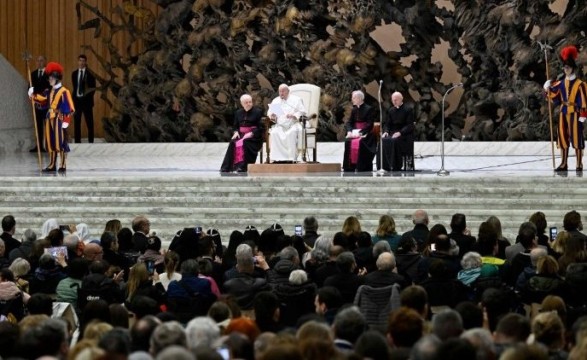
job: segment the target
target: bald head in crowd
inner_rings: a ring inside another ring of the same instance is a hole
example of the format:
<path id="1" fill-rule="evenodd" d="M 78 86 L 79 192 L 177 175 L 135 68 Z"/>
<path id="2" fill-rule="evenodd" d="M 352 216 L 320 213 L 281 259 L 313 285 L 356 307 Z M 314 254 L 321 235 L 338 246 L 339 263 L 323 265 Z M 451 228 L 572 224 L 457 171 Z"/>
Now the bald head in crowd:
<path id="1" fill-rule="evenodd" d="M 83 252 L 84 258 L 85 258 L 90 261 L 101 260 L 102 260 L 103 255 L 103 251 L 101 246 L 95 243 L 90 243 L 86 245 L 85 246 Z"/>
<path id="2" fill-rule="evenodd" d="M 412 220 L 415 225 L 417 224 L 421 224 L 428 225 L 429 221 L 428 213 L 424 210 L 420 209 L 414 212 Z"/>
<path id="3" fill-rule="evenodd" d="M 383 252 L 385 253 L 380 254 L 376 261 L 376 266 L 378 270 L 383 271 L 392 271 L 394 270 L 396 266 L 396 262 L 395 258 L 393 254 L 388 252 Z"/>

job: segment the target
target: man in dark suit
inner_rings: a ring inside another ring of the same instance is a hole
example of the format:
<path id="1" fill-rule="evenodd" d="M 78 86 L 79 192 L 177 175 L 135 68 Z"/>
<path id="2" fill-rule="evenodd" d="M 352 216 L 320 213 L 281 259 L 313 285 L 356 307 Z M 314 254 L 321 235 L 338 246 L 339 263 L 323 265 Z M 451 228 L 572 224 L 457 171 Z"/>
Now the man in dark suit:
<path id="1" fill-rule="evenodd" d="M 81 127 L 82 113 L 85 119 L 88 131 L 88 143 L 94 143 L 94 122 L 93 118 L 94 96 L 96 85 L 96 80 L 91 71 L 87 67 L 87 59 L 86 55 L 82 54 L 78 58 L 78 69 L 72 72 L 73 96 L 74 105 L 76 110 L 74 114 L 74 131 L 75 143 L 81 143 Z"/>
<path id="2" fill-rule="evenodd" d="M 45 72 L 46 58 L 41 54 L 37 59 L 37 68 L 31 72 L 31 85 L 34 89 L 34 93 L 37 94 L 42 95 L 51 88 L 47 75 Z M 36 127 L 38 142 L 42 152 L 45 152 L 44 145 L 44 123 L 47 113 L 48 107 L 48 103 L 46 104 L 35 103 Z M 28 151 L 32 152 L 37 152 L 37 142 L 33 148 Z"/>
<path id="3" fill-rule="evenodd" d="M 6 215 L 2 220 L 2 229 L 3 231 L 0 237 L 4 242 L 5 246 L 5 257 L 8 258 L 11 251 L 21 246 L 21 242 L 13 238 L 15 231 L 16 223 L 15 218 L 11 215 Z"/>
<path id="4" fill-rule="evenodd" d="M 132 228 L 134 232 L 132 239 L 134 250 L 139 252 L 142 254 L 146 251 L 148 243 L 148 235 L 150 231 L 150 221 L 144 216 L 140 215 L 135 217 L 132 222 Z"/>

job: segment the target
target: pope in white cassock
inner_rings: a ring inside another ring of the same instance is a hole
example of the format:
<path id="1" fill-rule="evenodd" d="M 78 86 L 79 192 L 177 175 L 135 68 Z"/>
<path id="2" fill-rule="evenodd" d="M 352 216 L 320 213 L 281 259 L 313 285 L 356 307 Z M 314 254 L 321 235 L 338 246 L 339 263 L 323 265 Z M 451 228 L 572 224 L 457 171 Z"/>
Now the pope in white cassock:
<path id="1" fill-rule="evenodd" d="M 301 98 L 289 94 L 289 87 L 285 84 L 279 85 L 279 96 L 274 99 L 269 106 L 268 115 L 276 124 L 270 129 L 270 143 L 271 159 L 274 161 L 297 161 L 298 148 L 301 148 L 302 141 L 301 137 L 302 133 L 302 127 L 298 119 L 307 113 Z"/>

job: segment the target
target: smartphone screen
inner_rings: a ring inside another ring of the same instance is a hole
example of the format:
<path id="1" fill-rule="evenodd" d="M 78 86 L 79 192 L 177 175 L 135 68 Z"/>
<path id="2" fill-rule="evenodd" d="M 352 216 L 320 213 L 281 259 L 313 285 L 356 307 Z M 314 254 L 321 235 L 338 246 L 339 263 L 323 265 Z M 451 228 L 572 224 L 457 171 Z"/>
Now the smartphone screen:
<path id="1" fill-rule="evenodd" d="M 558 233 L 557 231 L 557 227 L 550 227 L 550 237 L 551 241 L 554 241 L 556 238 Z"/>
<path id="2" fill-rule="evenodd" d="M 219 353 L 223 360 L 229 360 L 230 358 L 230 353 L 229 349 L 225 347 L 222 347 L 217 349 L 218 355 Z"/>
<path id="3" fill-rule="evenodd" d="M 153 274 L 155 269 L 155 262 L 151 260 L 147 261 L 146 260 L 145 264 L 147 268 L 149 274 Z"/>
<path id="4" fill-rule="evenodd" d="M 295 225 L 294 234 L 297 236 L 302 236 L 302 225 Z"/>
<path id="5" fill-rule="evenodd" d="M 59 246 L 61 247 L 54 247 L 46 248 L 44 249 L 44 253 L 48 253 L 55 259 L 57 259 L 59 255 L 59 254 L 63 254 L 66 259 L 68 258 L 67 247 L 63 246 Z"/>

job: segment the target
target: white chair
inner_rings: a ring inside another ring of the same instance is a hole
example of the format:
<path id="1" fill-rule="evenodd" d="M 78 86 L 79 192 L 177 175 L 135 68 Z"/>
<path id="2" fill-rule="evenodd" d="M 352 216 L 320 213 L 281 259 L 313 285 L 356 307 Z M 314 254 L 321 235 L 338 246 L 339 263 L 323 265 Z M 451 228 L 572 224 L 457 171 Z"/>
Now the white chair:
<path id="1" fill-rule="evenodd" d="M 302 160 L 305 162 L 308 158 L 307 154 L 308 149 L 312 149 L 312 161 L 317 162 L 317 133 L 319 110 L 320 98 L 321 90 L 319 86 L 303 83 L 289 86 L 290 93 L 301 98 L 305 108 L 308 113 L 300 119 L 305 126 L 303 125 L 302 144 L 298 144 L 298 150 L 302 152 Z M 265 162 L 270 164 L 269 130 L 273 123 L 266 117 L 265 122 L 266 132 L 264 137 L 266 157 Z M 263 148 L 260 149 L 260 162 L 263 163 Z"/>
<path id="2" fill-rule="evenodd" d="M 306 122 L 306 126 L 303 126 L 302 144 L 298 144 L 298 149 L 302 151 L 302 160 L 307 161 L 307 155 L 308 149 L 312 149 L 312 161 L 317 162 L 317 132 L 321 91 L 320 87 L 312 84 L 302 83 L 289 86 L 290 94 L 300 97 L 307 111 L 306 117 L 301 119 L 301 121 Z"/>

